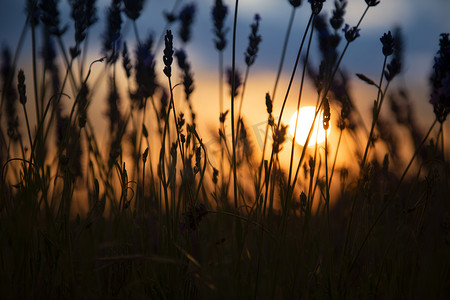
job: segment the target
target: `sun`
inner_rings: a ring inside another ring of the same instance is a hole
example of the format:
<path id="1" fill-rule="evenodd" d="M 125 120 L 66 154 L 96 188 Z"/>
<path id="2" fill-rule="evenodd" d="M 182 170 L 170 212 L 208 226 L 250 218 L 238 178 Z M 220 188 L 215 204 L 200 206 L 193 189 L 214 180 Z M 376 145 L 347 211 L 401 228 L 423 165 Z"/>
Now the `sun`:
<path id="1" fill-rule="evenodd" d="M 299 117 L 298 119 L 296 136 L 295 140 L 299 145 L 304 146 L 311 127 L 314 120 L 315 112 L 315 106 L 306 106 L 299 109 Z M 309 142 L 308 147 L 314 146 L 316 141 L 317 145 L 325 141 L 325 131 L 322 124 L 323 122 L 323 115 L 321 111 L 316 120 L 315 125 Z M 292 137 L 294 136 L 294 130 L 297 116 L 297 112 L 295 112 L 290 119 L 290 123 L 289 130 Z M 331 127 L 327 131 L 327 138 L 329 135 Z"/>

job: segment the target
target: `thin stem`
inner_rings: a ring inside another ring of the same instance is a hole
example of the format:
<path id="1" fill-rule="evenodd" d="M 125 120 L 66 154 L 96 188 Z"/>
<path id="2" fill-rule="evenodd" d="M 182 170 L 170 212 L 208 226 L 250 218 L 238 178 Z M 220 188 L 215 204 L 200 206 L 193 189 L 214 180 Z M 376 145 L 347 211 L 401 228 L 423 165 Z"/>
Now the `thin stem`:
<path id="1" fill-rule="evenodd" d="M 247 66 L 243 83 L 243 86 L 241 94 L 239 107 L 237 121 L 236 138 L 236 142 L 239 136 L 240 127 L 240 123 L 239 121 L 241 118 L 241 114 L 243 103 L 245 91 L 249 73 L 250 68 L 251 67 Z"/>
<path id="2" fill-rule="evenodd" d="M 449 184 L 448 186 L 449 178 L 449 171 L 448 173 L 449 167 L 446 160 L 446 156 L 445 149 L 444 144 L 445 146 L 444 139 L 444 127 L 442 122 L 441 124 L 442 131 L 441 134 L 441 149 L 443 164 L 444 167 L 445 181 L 448 184 L 444 184 L 446 194 L 449 195 Z"/>
<path id="3" fill-rule="evenodd" d="M 337 144 L 336 150 L 332 167 L 329 182 L 329 186 L 331 187 L 332 180 L 334 173 L 336 163 L 338 154 L 340 147 L 340 145 L 343 133 L 343 131 L 341 128 Z"/>
<path id="4" fill-rule="evenodd" d="M 360 28 L 358 27 L 360 26 L 363 19 L 367 13 L 370 7 L 371 6 L 367 5 L 365 10 L 362 15 L 356 26 L 356 28 Z"/>
<path id="5" fill-rule="evenodd" d="M 329 211 L 330 191 L 328 168 L 328 145 L 327 130 L 325 130 L 325 175 L 326 180 L 325 182 L 326 194 L 326 200 L 325 198 L 327 216 L 328 228 L 329 234 L 330 232 L 330 226 Z"/>
<path id="6" fill-rule="evenodd" d="M 219 51 L 219 104 L 219 116 L 220 120 L 222 118 L 223 110 L 223 57 L 223 51 Z M 220 164 L 221 180 L 222 184 L 221 188 L 223 189 L 225 184 L 224 167 L 224 146 L 222 143 L 222 139 L 219 135 L 220 149 L 221 155 Z M 224 127 L 222 122 L 220 122 L 220 126 Z M 222 128 L 222 132 L 224 135 L 224 128 Z"/>
<path id="7" fill-rule="evenodd" d="M 140 41 L 140 39 L 137 27 L 136 20 L 132 20 L 133 28 L 136 39 L 136 40 L 139 46 L 141 44 Z"/>
<path id="8" fill-rule="evenodd" d="M 25 104 L 22 104 L 22 105 L 24 112 L 27 128 L 28 135 L 30 146 L 30 150 L 33 146 L 33 145 L 31 133 L 30 127 L 29 120 Z M 34 151 L 31 151 L 31 155 L 30 162 L 33 162 L 33 160 L 32 158 L 34 157 L 33 152 Z"/>
<path id="9" fill-rule="evenodd" d="M 293 23 L 295 17 L 296 7 L 292 7 L 287 29 L 283 45 L 282 52 L 279 65 L 272 94 L 272 101 L 274 102 L 278 85 L 281 75 L 287 50 L 287 47 Z"/>
<path id="10" fill-rule="evenodd" d="M 173 95 L 173 91 L 172 86 L 171 79 L 172 78 L 168 77 L 169 82 L 169 86 L 171 95 L 171 101 L 169 105 L 172 105 L 173 109 L 173 113 L 177 138 L 178 145 L 180 150 L 180 154 L 182 159 L 183 167 L 185 163 L 183 157 L 184 159 L 184 152 L 181 143 L 179 130 L 178 129 L 177 118 L 174 101 Z"/>
<path id="11" fill-rule="evenodd" d="M 315 17 L 313 20 L 313 24 L 311 30 L 307 48 L 306 56 L 303 68 L 301 81 L 300 88 L 297 105 L 296 111 L 297 113 L 296 119 L 292 144 L 291 151 L 289 169 L 288 181 L 287 198 L 289 197 L 290 185 L 292 174 L 295 145 L 295 142 L 297 134 L 297 130 L 299 115 L 299 111 L 301 103 L 305 77 L 306 73 L 306 67 L 308 62 L 314 29 Z M 308 147 L 308 144 L 305 144 L 304 147 Z M 314 123 L 313 122 L 312 127 L 314 127 Z"/>
<path id="12" fill-rule="evenodd" d="M 219 51 L 219 104 L 220 114 L 221 116 L 224 110 L 223 103 L 223 51 Z"/>
<path id="13" fill-rule="evenodd" d="M 233 181 L 234 187 L 234 197 L 235 209 L 238 210 L 237 186 L 237 181 L 236 160 L 236 151 L 235 146 L 236 142 L 235 137 L 234 112 L 234 104 L 235 88 L 236 90 L 235 83 L 235 75 L 236 45 L 236 34 L 237 24 L 238 4 L 239 0 L 236 0 L 235 5 L 234 21 L 233 32 L 232 55 L 232 80 L 231 103 L 231 116 L 232 138 L 232 164 L 234 183 Z"/>
<path id="14" fill-rule="evenodd" d="M 363 169 L 364 168 L 368 153 L 369 148 L 372 142 L 371 142 L 374 129 L 377 122 L 381 107 L 382 102 L 384 98 L 384 95 L 387 91 L 387 87 L 381 99 L 380 101 L 380 99 L 381 93 L 382 95 L 381 88 L 384 76 L 384 74 L 387 62 L 387 56 L 385 56 L 385 57 L 382 70 L 378 87 L 378 93 L 377 98 L 374 109 L 376 110 L 374 114 L 373 113 L 373 118 L 371 127 L 367 143 L 365 149 L 363 157 L 361 163 L 361 169 Z"/>
<path id="15" fill-rule="evenodd" d="M 39 122 L 40 118 L 39 100 L 38 94 L 37 73 L 37 69 L 36 62 L 37 64 L 36 57 L 36 43 L 35 30 L 35 26 L 31 25 L 32 43 L 32 60 L 33 78 L 34 86 L 33 84 L 34 90 L 35 101 L 36 109 L 36 117 L 37 117 L 36 121 Z"/>

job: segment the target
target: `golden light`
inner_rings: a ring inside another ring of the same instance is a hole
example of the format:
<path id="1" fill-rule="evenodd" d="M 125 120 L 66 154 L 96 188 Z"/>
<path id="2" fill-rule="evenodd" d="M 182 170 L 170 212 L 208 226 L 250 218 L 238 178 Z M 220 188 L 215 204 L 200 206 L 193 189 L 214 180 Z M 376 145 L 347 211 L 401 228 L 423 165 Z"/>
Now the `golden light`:
<path id="1" fill-rule="evenodd" d="M 306 106 L 299 109 L 296 137 L 295 141 L 302 146 L 304 146 L 311 127 L 314 120 L 315 112 L 315 106 Z M 309 142 L 308 147 L 314 146 L 316 141 L 319 144 L 325 142 L 325 131 L 323 128 L 323 115 L 322 110 L 318 116 L 317 116 L 313 131 Z M 293 139 L 294 134 L 294 130 L 297 116 L 297 112 L 291 116 L 289 130 Z M 327 138 L 329 135 L 331 127 L 327 131 Z"/>

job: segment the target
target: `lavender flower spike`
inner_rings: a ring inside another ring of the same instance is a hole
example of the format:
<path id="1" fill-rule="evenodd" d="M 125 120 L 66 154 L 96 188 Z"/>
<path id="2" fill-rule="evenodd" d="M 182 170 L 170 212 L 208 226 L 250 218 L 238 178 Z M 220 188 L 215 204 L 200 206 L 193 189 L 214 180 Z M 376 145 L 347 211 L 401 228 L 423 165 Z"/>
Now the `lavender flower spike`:
<path id="1" fill-rule="evenodd" d="M 185 43 L 189 41 L 191 37 L 191 27 L 193 23 L 195 15 L 196 9 L 195 3 L 191 3 L 184 6 L 179 15 L 180 25 L 179 35 L 183 42 Z"/>
<path id="2" fill-rule="evenodd" d="M 395 42 L 393 37 L 390 31 L 386 34 L 386 32 L 380 39 L 380 40 L 383 45 L 382 51 L 384 56 L 390 56 L 394 51 L 394 46 Z"/>
<path id="3" fill-rule="evenodd" d="M 302 0 L 289 0 L 290 4 L 295 8 L 299 7 L 302 3 Z"/>
<path id="4" fill-rule="evenodd" d="M 442 33 L 440 40 L 440 48 L 436 55 L 434 60 L 433 71 L 430 79 L 432 87 L 432 91 L 430 101 L 434 108 L 434 112 L 439 122 L 443 123 L 450 112 L 450 44 L 449 33 Z"/>
<path id="5" fill-rule="evenodd" d="M 378 0 L 365 0 L 365 2 L 366 2 L 368 6 L 372 6 L 372 7 L 377 5 L 381 2 Z"/>
<path id="6" fill-rule="evenodd" d="M 345 33 L 345 37 L 348 43 L 352 42 L 361 35 L 359 33 L 360 31 L 360 29 L 356 27 L 350 27 L 347 23 L 344 28 L 344 29 L 341 30 Z"/>
<path id="7" fill-rule="evenodd" d="M 123 1 L 125 8 L 124 10 L 126 14 L 130 19 L 135 21 L 141 14 L 145 1 L 146 0 L 123 0 Z"/>
<path id="8" fill-rule="evenodd" d="M 226 46 L 227 42 L 225 36 L 229 29 L 228 28 L 224 28 L 224 21 L 228 13 L 228 9 L 227 6 L 223 5 L 223 4 L 222 0 L 216 0 L 214 6 L 212 10 L 212 15 L 214 23 L 214 30 L 213 30 L 216 37 L 214 41 L 217 50 L 222 51 Z"/>
<path id="9" fill-rule="evenodd" d="M 313 14 L 318 15 L 321 11 L 323 7 L 323 3 L 327 0 L 308 0 L 309 4 L 310 3 L 312 11 Z"/>
<path id="10" fill-rule="evenodd" d="M 173 47 L 173 36 L 171 32 L 171 30 L 167 30 L 164 40 L 165 40 L 165 48 L 163 52 L 164 53 L 163 57 L 163 61 L 165 66 L 164 69 L 164 73 L 167 77 L 171 77 L 171 67 L 173 60 L 173 56 L 174 52 Z"/>
<path id="11" fill-rule="evenodd" d="M 259 43 L 261 42 L 261 35 L 258 34 L 260 17 L 259 14 L 255 14 L 254 18 L 255 22 L 251 25 L 251 33 L 249 36 L 249 45 L 245 54 L 245 61 L 248 67 L 249 66 L 250 66 L 255 62 L 258 50 Z"/>

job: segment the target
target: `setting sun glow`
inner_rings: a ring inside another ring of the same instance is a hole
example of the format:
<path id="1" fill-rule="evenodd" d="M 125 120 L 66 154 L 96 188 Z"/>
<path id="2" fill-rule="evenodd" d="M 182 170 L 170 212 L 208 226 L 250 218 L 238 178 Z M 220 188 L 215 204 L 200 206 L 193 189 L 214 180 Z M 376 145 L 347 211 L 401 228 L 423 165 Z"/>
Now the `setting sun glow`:
<path id="1" fill-rule="evenodd" d="M 299 116 L 297 125 L 296 142 L 302 146 L 304 146 L 309 132 L 312 124 L 314 120 L 315 112 L 315 106 L 307 106 L 299 109 Z M 319 117 L 317 117 L 312 135 L 308 144 L 308 146 L 313 146 L 316 144 L 312 141 L 316 141 L 319 144 L 325 142 L 325 131 L 322 126 L 323 120 L 323 116 L 321 111 Z M 293 139 L 294 134 L 294 130 L 297 116 L 297 113 L 294 113 L 291 118 L 290 121 L 289 131 Z M 329 136 L 330 130 L 329 128 L 327 131 L 327 136 Z"/>

